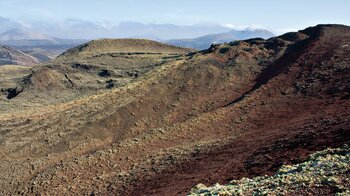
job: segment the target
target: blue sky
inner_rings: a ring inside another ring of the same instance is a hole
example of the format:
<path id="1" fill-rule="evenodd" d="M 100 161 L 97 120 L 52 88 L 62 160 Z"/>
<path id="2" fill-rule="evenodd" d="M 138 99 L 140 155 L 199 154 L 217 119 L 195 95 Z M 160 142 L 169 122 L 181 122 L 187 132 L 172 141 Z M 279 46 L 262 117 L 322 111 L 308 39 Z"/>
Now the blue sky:
<path id="1" fill-rule="evenodd" d="M 320 23 L 337 23 L 350 24 L 350 0 L 301 0 L 285 1 L 277 0 L 247 0 L 243 1 L 225 0 L 216 1 L 210 0 L 178 0 L 174 1 L 166 0 L 59 0 L 55 1 L 47 0 L 0 0 L 1 11 L 0 16 L 18 19 L 47 20 L 62 20 L 68 18 L 74 18 L 92 21 L 104 21 L 112 23 L 118 23 L 122 21 L 132 21 L 146 23 L 162 23 L 185 24 L 208 23 L 230 24 L 238 26 L 253 25 L 262 25 L 274 29 L 295 28 L 299 28 Z"/>

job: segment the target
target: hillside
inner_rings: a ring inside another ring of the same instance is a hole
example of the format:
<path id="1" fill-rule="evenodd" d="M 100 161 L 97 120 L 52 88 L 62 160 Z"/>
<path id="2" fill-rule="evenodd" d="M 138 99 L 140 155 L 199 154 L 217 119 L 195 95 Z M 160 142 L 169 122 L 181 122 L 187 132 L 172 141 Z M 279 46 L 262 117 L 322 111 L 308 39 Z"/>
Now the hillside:
<path id="1" fill-rule="evenodd" d="M 109 39 L 92 41 L 68 50 L 57 58 L 47 63 L 33 67 L 26 76 L 22 76 L 20 71 L 18 78 L 16 75 L 17 71 L 13 71 L 11 79 L 7 77 L 0 79 L 0 84 L 3 84 L 0 88 L 4 95 L 3 100 L 0 99 L 0 111 L 15 110 L 18 108 L 26 108 L 29 106 L 39 106 L 62 102 L 75 99 L 82 96 L 91 95 L 102 90 L 111 89 L 123 86 L 139 77 L 143 74 L 167 62 L 181 58 L 193 50 L 176 47 L 152 41 L 135 39 L 119 39 L 115 40 Z M 10 90 L 16 96 L 8 96 Z M 12 98 L 10 103 L 8 97 Z"/>
<path id="2" fill-rule="evenodd" d="M 103 39 L 101 40 L 95 40 L 71 49 L 59 56 L 58 59 L 80 58 L 79 59 L 102 54 L 125 53 L 151 53 L 155 54 L 159 53 L 178 54 L 184 54 L 195 51 L 191 49 L 186 49 L 165 44 L 160 43 L 155 41 L 140 39 Z"/>
<path id="3" fill-rule="evenodd" d="M 246 29 L 248 30 L 232 30 L 228 32 L 216 34 L 213 34 L 207 35 L 192 39 L 177 39 L 166 41 L 166 43 L 177 46 L 189 48 L 194 48 L 199 50 L 203 50 L 209 48 L 211 44 L 221 44 L 226 42 L 230 42 L 236 40 L 240 40 L 256 38 L 263 38 L 267 39 L 274 36 L 274 34 L 266 30 L 260 29 L 252 30 Z"/>
<path id="4" fill-rule="evenodd" d="M 81 194 L 102 195 L 186 195 L 197 184 L 202 183 L 208 186 L 216 183 L 227 184 L 233 180 L 273 174 L 283 165 L 302 163 L 312 153 L 323 149 L 340 147 L 350 140 L 350 88 L 350 55 L 350 27 L 338 25 L 320 25 L 269 39 L 253 39 L 212 46 L 204 51 L 187 53 L 187 49 L 179 50 L 177 55 L 165 48 L 164 53 L 158 54 L 158 44 L 136 52 L 135 45 L 144 44 L 142 40 L 123 50 L 114 44 L 105 47 L 105 41 L 75 48 L 48 64 L 34 67 L 26 77 L 20 77 L 16 84 L 26 87 L 17 97 L 1 100 L 0 129 L 0 188 L 0 194 L 49 195 L 55 194 L 74 195 Z M 137 74 L 116 75 L 130 70 L 139 70 Z M 107 88 L 109 77 L 113 77 L 113 88 Z M 328 194 L 321 189 L 316 189 L 321 195 Z M 58 100 L 70 96 L 71 100 Z M 27 70 L 22 70 L 21 74 L 25 74 Z M 124 83 L 117 85 L 124 78 Z"/>
<path id="5" fill-rule="evenodd" d="M 33 65 L 38 63 L 38 61 L 36 58 L 17 50 L 9 47 L 7 46 L 1 46 L 0 44 L 0 66 L 3 65 Z"/>

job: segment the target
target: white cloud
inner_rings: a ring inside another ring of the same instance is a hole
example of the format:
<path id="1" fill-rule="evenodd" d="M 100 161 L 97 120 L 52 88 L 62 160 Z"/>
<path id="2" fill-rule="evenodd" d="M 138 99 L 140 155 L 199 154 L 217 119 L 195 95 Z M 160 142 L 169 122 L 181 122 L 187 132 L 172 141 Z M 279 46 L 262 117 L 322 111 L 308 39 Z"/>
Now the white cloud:
<path id="1" fill-rule="evenodd" d="M 227 28 L 233 29 L 237 28 L 235 25 L 227 23 L 228 24 L 221 25 Z"/>
<path id="2" fill-rule="evenodd" d="M 238 26 L 228 23 L 225 24 L 221 26 L 235 30 L 268 30 L 270 29 L 262 25 L 255 25 L 257 24 L 250 25 Z"/>

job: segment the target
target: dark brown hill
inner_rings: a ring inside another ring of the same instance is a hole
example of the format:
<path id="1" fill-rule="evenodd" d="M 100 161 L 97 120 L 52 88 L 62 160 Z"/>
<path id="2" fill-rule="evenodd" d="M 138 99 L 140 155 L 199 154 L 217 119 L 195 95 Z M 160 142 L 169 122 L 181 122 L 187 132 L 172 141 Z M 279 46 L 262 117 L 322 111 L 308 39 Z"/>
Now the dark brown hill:
<path id="1" fill-rule="evenodd" d="M 202 183 L 208 185 L 227 182 L 233 179 L 274 173 L 282 164 L 299 163 L 314 151 L 342 145 L 350 140 L 350 103 L 349 99 L 350 57 L 350 27 L 335 25 L 321 25 L 294 33 L 290 33 L 266 40 L 254 39 L 213 46 L 207 50 L 172 59 L 135 78 L 132 82 L 118 88 L 64 103 L 42 107 L 29 111 L 21 111 L 0 114 L 0 145 L 0 154 L 5 156 L 0 161 L 0 188 L 2 194 L 71 194 L 158 195 L 186 195 L 195 184 Z M 325 190 L 329 191 L 330 187 L 320 187 L 320 193 Z"/>

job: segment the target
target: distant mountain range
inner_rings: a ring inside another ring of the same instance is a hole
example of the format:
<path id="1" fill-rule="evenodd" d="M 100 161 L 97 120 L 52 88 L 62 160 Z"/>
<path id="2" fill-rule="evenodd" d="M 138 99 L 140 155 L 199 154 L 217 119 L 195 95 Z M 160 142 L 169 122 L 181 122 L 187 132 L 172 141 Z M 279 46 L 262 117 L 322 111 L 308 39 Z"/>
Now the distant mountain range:
<path id="1" fill-rule="evenodd" d="M 0 43 L 4 45 L 19 46 L 35 46 L 56 45 L 70 45 L 70 44 L 74 45 L 79 44 L 86 41 L 87 40 L 79 39 L 62 39 L 54 37 L 44 34 L 29 30 L 27 29 L 15 28 L 6 31 L 0 34 Z"/>
<path id="2" fill-rule="evenodd" d="M 194 38 L 210 34 L 216 34 L 230 31 L 231 30 L 240 30 L 245 27 L 236 27 L 230 24 L 221 24 L 205 23 L 189 25 L 165 24 L 158 24 L 150 23 L 146 24 L 137 22 L 127 21 L 123 21 L 117 24 L 116 23 L 100 22 L 94 22 L 72 18 L 59 21 L 34 21 L 22 19 L 23 20 L 17 20 L 0 16 L 0 33 L 8 31 L 15 28 L 18 29 L 25 29 L 31 31 L 39 32 L 53 37 L 65 39 L 82 39 L 89 40 L 103 38 L 143 38 L 155 40 L 183 39 L 184 38 Z"/>
<path id="3" fill-rule="evenodd" d="M 40 62 L 44 62 L 49 60 L 57 56 L 68 49 L 88 41 L 89 40 L 77 39 L 62 39 L 54 37 L 44 34 L 21 28 L 15 28 L 6 31 L 0 34 L 0 45 L 6 45 L 10 47 L 24 52 L 36 58 Z"/>
<path id="4" fill-rule="evenodd" d="M 38 63 L 39 62 L 36 58 L 17 50 L 9 47 L 7 46 L 1 46 L 0 44 L 0 66 L 3 65 L 33 65 Z"/>
<path id="5" fill-rule="evenodd" d="M 89 41 L 85 39 L 63 39 L 34 31 L 24 28 L 13 28 L 1 33 L 0 34 L 0 45 L 7 45 L 15 49 L 19 50 L 36 58 L 40 62 L 45 62 L 59 55 L 68 49 Z M 141 25 L 137 23 L 134 24 L 130 23 L 124 23 L 119 26 L 129 30 L 131 38 L 144 38 L 163 42 L 172 45 L 200 50 L 209 48 L 211 44 L 230 42 L 236 40 L 248 39 L 257 37 L 264 38 L 268 38 L 274 36 L 274 34 L 267 30 L 263 29 L 254 29 L 248 28 L 241 30 L 231 30 L 225 33 L 211 34 L 191 39 L 184 39 L 162 40 L 151 34 L 147 36 L 131 36 L 134 34 L 140 32 L 136 29 L 140 29 Z M 173 25 L 163 25 L 162 29 L 175 28 L 177 27 Z M 155 25 L 154 29 L 160 28 L 160 25 Z M 143 26 L 144 30 L 148 29 L 148 26 Z M 226 28 L 219 28 L 220 30 L 224 30 Z M 188 30 L 182 29 L 186 32 Z"/>
<path id="6" fill-rule="evenodd" d="M 262 38 L 266 39 L 275 36 L 273 33 L 267 30 L 263 29 L 245 29 L 243 30 L 232 30 L 224 33 L 214 34 L 207 35 L 192 39 L 177 39 L 166 41 L 166 43 L 177 46 L 197 49 L 201 50 L 209 48 L 211 44 L 217 44 L 234 41 L 235 40 L 242 40 L 254 38 Z"/>
<path id="7" fill-rule="evenodd" d="M 55 41 L 55 39 L 46 35 L 39 33 L 23 29 L 18 28 L 14 28 L 9 30 L 8 30 L 0 34 L 0 40 L 6 42 L 6 41 L 21 40 L 49 40 L 53 42 Z"/>
<path id="8" fill-rule="evenodd" d="M 262 27 L 257 28 L 247 27 L 235 28 L 233 25 L 211 24 L 177 25 L 173 24 L 155 24 L 151 23 L 147 24 L 136 22 L 125 21 L 118 24 L 114 24 L 105 22 L 94 22 L 77 19 L 66 19 L 62 21 L 45 21 L 17 20 L 0 16 L 0 45 L 6 45 L 36 57 L 40 62 L 44 62 L 56 57 L 68 49 L 89 41 L 93 39 L 110 38 L 137 38 L 148 39 L 182 47 L 192 48 L 200 50 L 209 48 L 212 43 L 221 43 L 257 37 L 266 38 L 272 37 L 274 34 Z"/>

